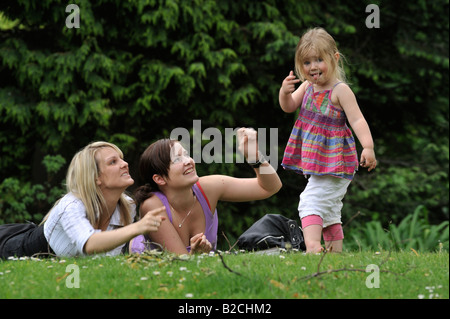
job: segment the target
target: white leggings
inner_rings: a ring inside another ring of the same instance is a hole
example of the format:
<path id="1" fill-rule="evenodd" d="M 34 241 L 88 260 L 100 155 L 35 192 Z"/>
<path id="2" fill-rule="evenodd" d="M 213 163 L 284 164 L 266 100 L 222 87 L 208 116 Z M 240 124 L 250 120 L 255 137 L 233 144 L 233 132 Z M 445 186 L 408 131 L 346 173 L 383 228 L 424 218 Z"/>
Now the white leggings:
<path id="1" fill-rule="evenodd" d="M 341 210 L 343 205 L 342 200 L 346 193 L 351 180 L 325 175 L 326 176 L 310 175 L 307 185 L 304 190 L 300 195 L 300 200 L 298 208 L 300 219 L 310 215 L 319 215 L 323 220 L 323 226 L 324 228 L 334 224 L 341 223 Z"/>

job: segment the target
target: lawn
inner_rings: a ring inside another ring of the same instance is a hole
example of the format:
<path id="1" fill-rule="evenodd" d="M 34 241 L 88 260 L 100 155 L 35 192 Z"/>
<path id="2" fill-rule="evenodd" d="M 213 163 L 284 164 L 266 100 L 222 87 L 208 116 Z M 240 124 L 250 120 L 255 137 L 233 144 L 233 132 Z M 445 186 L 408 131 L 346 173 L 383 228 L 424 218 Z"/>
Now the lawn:
<path id="1" fill-rule="evenodd" d="M 111 257 L 102 257 L 21 259 L 0 261 L 0 299 L 21 298 L 33 299 L 38 298 L 63 299 L 75 298 L 116 299 L 178 299 L 184 305 L 186 301 L 199 299 L 449 299 L 449 255 L 446 251 L 430 253 L 411 250 L 396 252 L 346 252 L 339 254 L 309 255 L 299 252 L 279 251 L 271 254 L 243 253 L 200 255 L 183 258 L 167 254 L 130 255 Z"/>

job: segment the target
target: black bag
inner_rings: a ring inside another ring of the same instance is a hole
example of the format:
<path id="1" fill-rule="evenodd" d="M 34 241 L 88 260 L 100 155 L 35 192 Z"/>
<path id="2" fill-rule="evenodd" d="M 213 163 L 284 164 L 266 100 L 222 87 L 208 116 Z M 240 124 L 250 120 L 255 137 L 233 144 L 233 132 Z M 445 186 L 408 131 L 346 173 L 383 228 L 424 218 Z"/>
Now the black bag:
<path id="1" fill-rule="evenodd" d="M 305 251 L 306 249 L 302 231 L 295 220 L 290 219 L 284 216 L 277 214 L 267 214 L 255 223 L 238 238 L 238 247 L 241 249 L 250 251 L 267 249 L 276 247 L 283 248 L 290 248 L 285 245 L 289 243 L 291 248 Z"/>

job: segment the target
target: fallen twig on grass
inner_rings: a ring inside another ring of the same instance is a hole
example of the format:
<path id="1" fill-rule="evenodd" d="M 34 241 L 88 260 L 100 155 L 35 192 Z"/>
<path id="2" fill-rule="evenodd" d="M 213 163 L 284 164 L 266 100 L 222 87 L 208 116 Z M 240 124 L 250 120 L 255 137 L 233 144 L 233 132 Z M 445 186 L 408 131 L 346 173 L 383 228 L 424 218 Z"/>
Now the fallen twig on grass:
<path id="1" fill-rule="evenodd" d="M 344 267 L 345 268 L 335 269 L 330 269 L 326 271 L 320 271 L 307 276 L 305 276 L 299 279 L 300 280 L 305 280 L 321 276 L 322 275 L 332 273 L 347 271 L 362 272 L 367 272 L 367 270 L 365 269 L 352 268 L 348 268 Z M 405 275 L 403 274 L 396 273 L 388 270 L 381 270 L 381 269 L 378 271 L 386 273 L 391 273 L 395 275 Z"/>
<path id="2" fill-rule="evenodd" d="M 224 259 L 221 253 L 218 253 L 219 256 L 221 260 L 223 265 L 227 270 L 240 276 L 242 276 L 242 274 L 238 272 L 233 270 L 227 265 L 226 264 Z"/>
<path id="3" fill-rule="evenodd" d="M 335 269 L 331 269 L 324 271 L 320 271 L 320 268 L 323 261 L 326 255 L 330 252 L 332 252 L 332 247 L 328 246 L 323 252 L 317 266 L 317 271 L 314 273 L 300 278 L 300 280 L 304 280 L 312 278 L 318 277 L 325 274 L 346 271 L 367 272 L 367 270 L 365 269 L 351 268 L 343 267 L 345 268 Z M 343 229 L 351 222 L 361 213 L 359 211 L 354 215 L 346 222 L 342 228 Z M 379 264 L 379 268 L 385 263 L 387 262 L 391 254 L 391 250 L 389 250 L 388 253 L 387 257 Z M 399 274 L 388 270 L 385 270 L 379 269 L 380 272 L 389 273 L 391 273 L 395 275 L 404 275 L 404 273 Z M 330 244 L 331 246 L 331 242 L 330 240 Z"/>
<path id="4" fill-rule="evenodd" d="M 324 250 L 320 260 L 319 261 L 317 268 L 317 273 L 319 273 L 321 264 L 326 254 L 330 251 L 330 252 L 332 251 L 332 247 L 331 246 L 332 242 L 331 240 L 329 246 L 324 249 L 326 250 Z M 345 229 L 346 226 L 353 221 L 356 217 L 360 215 L 360 211 L 359 211 L 351 217 L 344 225 L 342 228 L 343 229 Z M 334 235 L 333 236 L 334 238 Z"/>
<path id="5" fill-rule="evenodd" d="M 238 239 L 232 246 L 231 244 L 224 232 L 222 230 L 222 234 L 225 239 L 227 242 L 229 246 L 229 247 L 228 251 L 232 251 L 233 248 L 237 245 L 238 241 Z"/>
<path id="6" fill-rule="evenodd" d="M 171 262 L 176 261 L 186 261 L 190 260 L 190 256 L 186 255 L 178 255 L 164 250 L 154 249 L 147 249 L 141 253 L 137 253 L 131 254 L 126 258 L 128 263 L 132 265 L 139 263 L 154 265 L 158 264 Z"/>
<path id="7" fill-rule="evenodd" d="M 147 263 L 155 263 L 170 262 L 176 260 L 185 261 L 190 260 L 190 256 L 186 255 L 181 255 L 181 256 L 165 251 L 162 246 L 156 243 L 150 242 L 145 242 L 146 247 L 151 247 L 151 244 L 157 244 L 161 249 L 146 249 L 143 253 L 139 254 L 133 254 L 128 257 L 127 260 L 129 263 L 134 264 L 142 262 Z M 220 258 L 224 267 L 232 273 L 242 276 L 242 274 L 238 272 L 233 270 L 226 264 L 222 254 L 223 253 L 217 252 L 217 254 Z"/>
<path id="8" fill-rule="evenodd" d="M 37 258 L 44 257 L 49 258 L 47 257 L 56 258 L 60 258 L 60 257 L 53 253 L 47 252 L 39 252 L 41 253 L 36 253 L 31 256 L 31 258 Z"/>

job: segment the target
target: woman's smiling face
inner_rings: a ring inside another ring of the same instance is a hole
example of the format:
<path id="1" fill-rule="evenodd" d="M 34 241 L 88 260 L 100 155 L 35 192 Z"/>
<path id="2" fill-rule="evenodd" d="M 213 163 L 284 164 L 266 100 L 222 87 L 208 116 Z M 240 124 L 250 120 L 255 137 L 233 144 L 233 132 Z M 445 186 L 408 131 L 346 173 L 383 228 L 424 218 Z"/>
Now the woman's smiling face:
<path id="1" fill-rule="evenodd" d="M 195 168 L 195 163 L 193 159 L 189 155 L 186 149 L 178 142 L 175 142 L 171 148 L 170 153 L 171 162 L 169 170 L 169 179 L 172 181 L 178 180 L 177 177 L 182 176 L 184 181 L 189 181 L 189 184 L 193 184 L 198 181 L 198 177 Z"/>

